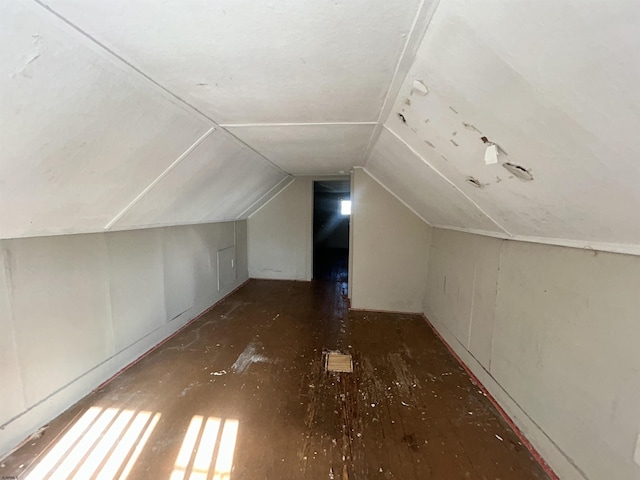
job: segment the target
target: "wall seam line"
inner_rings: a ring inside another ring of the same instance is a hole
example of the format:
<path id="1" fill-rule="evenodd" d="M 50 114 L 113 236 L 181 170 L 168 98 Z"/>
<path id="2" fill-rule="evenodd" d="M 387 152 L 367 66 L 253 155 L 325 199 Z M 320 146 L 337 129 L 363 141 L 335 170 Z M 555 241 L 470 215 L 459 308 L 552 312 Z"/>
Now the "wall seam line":
<path id="1" fill-rule="evenodd" d="M 215 127 L 212 127 L 200 137 L 159 175 L 128 204 L 109 222 L 105 225 L 104 230 L 108 231 L 138 203 L 143 198 L 172 171 L 185 159 L 215 131 Z"/>

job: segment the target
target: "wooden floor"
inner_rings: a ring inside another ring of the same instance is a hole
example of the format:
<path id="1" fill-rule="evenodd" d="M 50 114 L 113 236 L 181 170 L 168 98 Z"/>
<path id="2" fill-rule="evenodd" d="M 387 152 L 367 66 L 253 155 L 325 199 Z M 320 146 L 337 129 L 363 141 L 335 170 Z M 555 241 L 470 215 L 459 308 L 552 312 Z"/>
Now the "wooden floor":
<path id="1" fill-rule="evenodd" d="M 4 461 L 0 476 L 43 479 L 54 470 L 54 478 L 120 478 L 125 469 L 133 479 L 346 479 L 483 479 L 520 480 L 549 478 L 420 316 L 347 311 L 345 282 L 293 282 L 253 280 L 121 375 L 53 421 L 41 437 L 29 443 Z M 324 368 L 325 353 L 334 349 L 353 356 L 354 373 L 327 373 Z"/>

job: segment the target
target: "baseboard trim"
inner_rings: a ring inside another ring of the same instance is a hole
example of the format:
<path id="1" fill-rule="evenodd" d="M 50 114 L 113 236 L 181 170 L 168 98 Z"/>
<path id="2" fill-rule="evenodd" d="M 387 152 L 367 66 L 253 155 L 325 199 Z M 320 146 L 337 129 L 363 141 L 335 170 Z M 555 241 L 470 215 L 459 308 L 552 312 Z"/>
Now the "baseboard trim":
<path id="1" fill-rule="evenodd" d="M 370 309 L 354 307 L 349 306 L 349 311 L 360 312 L 364 312 L 387 313 L 396 314 L 417 315 L 423 315 L 423 313 L 419 311 L 404 311 L 390 310 Z"/>
<path id="2" fill-rule="evenodd" d="M 127 347 L 95 366 L 11 419 L 0 428 L 8 441 L 4 442 L 0 446 L 0 461 L 10 455 L 30 440 L 33 432 L 37 430 L 87 396 L 99 390 L 172 338 L 206 314 L 233 293 L 247 284 L 250 280 L 247 279 L 203 310 L 197 315 L 172 331 L 171 326 L 181 321 L 180 316 L 154 330 Z M 131 361 L 114 373 L 114 365 L 131 356 L 135 355 Z M 135 354 L 136 344 L 142 350 L 140 355 Z M 190 313 L 189 309 L 181 315 Z M 25 437 L 24 432 L 30 432 Z M 97 387 L 91 386 L 98 383 Z"/>
<path id="3" fill-rule="evenodd" d="M 121 369 L 93 390 L 90 392 L 92 393 L 96 392 L 107 385 L 117 377 L 142 360 L 154 351 L 180 333 L 188 327 L 210 312 L 214 308 L 228 297 L 247 284 L 251 279 L 247 279 L 222 297 L 195 317 L 184 324 L 171 334 L 158 343 Z"/>
<path id="4" fill-rule="evenodd" d="M 504 419 L 514 431 L 524 445 L 549 476 L 553 480 L 568 479 L 575 480 L 587 480 L 586 476 L 574 463 L 528 416 L 491 375 L 463 346 L 459 343 L 460 352 L 451 344 L 458 341 L 447 328 L 443 322 L 439 322 L 434 314 L 428 312 L 422 314 L 425 321 L 454 357 L 469 375 L 473 382 L 491 402 Z M 476 371 L 468 363 L 477 362 Z M 462 355 L 469 357 L 469 362 L 463 360 Z M 498 401 L 495 397 L 500 397 L 502 401 Z M 485 378 L 484 383 L 479 377 Z M 525 431 L 531 435 L 526 436 Z"/>

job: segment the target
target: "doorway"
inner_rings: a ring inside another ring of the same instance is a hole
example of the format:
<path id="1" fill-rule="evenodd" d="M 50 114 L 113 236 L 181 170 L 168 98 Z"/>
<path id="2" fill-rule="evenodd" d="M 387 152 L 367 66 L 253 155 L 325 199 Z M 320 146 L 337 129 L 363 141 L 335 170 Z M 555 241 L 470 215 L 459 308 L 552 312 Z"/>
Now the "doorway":
<path id="1" fill-rule="evenodd" d="M 345 179 L 314 182 L 313 223 L 313 280 L 330 281 L 348 283 L 349 232 L 349 226 L 351 210 L 350 187 L 350 179 Z"/>

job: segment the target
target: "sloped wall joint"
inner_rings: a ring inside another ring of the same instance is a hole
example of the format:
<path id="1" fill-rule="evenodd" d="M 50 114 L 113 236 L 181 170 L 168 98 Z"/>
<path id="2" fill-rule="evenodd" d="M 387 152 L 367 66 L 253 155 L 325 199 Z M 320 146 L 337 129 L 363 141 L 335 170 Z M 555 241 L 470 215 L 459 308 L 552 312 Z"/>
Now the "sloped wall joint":
<path id="1" fill-rule="evenodd" d="M 177 166 L 207 138 L 215 131 L 215 127 L 212 127 L 198 139 L 155 179 L 137 196 L 114 217 L 110 222 L 105 225 L 104 230 L 109 230 L 132 208 L 147 194 L 165 177 Z"/>
<path id="2" fill-rule="evenodd" d="M 383 127 L 390 133 L 433 171 L 442 178 L 450 185 L 461 195 L 467 199 L 470 203 L 503 232 L 507 236 L 504 238 L 511 238 L 514 236 L 508 231 L 487 212 L 454 183 L 431 164 L 421 155 L 390 128 L 386 125 Z"/>

